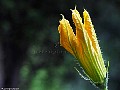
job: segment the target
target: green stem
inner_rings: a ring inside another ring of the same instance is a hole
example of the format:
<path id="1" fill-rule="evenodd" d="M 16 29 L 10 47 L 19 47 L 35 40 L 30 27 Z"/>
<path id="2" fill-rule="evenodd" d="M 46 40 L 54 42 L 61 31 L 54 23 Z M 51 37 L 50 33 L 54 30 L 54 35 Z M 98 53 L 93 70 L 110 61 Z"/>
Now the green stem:
<path id="1" fill-rule="evenodd" d="M 102 90 L 108 90 L 108 88 L 103 88 L 105 89 L 99 89 Z"/>
<path id="2" fill-rule="evenodd" d="M 107 72 L 105 83 L 105 85 L 103 89 L 100 90 L 108 90 L 108 70 L 109 66 L 109 62 L 108 60 Z"/>
<path id="3" fill-rule="evenodd" d="M 108 90 L 108 79 L 105 84 L 104 88 L 100 88 L 100 90 Z"/>
<path id="4" fill-rule="evenodd" d="M 100 90 L 108 90 L 107 86 L 103 88 L 100 88 Z"/>
<path id="5" fill-rule="evenodd" d="M 98 88 L 100 88 L 100 90 L 108 90 L 108 77 L 107 77 L 105 82 L 103 86 Z"/>

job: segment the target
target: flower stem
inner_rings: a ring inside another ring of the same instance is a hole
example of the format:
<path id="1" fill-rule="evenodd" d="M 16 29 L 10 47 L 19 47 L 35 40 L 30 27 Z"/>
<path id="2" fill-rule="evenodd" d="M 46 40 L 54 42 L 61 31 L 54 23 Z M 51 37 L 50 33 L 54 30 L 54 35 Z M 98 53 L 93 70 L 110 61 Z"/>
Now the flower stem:
<path id="1" fill-rule="evenodd" d="M 108 87 L 107 86 L 103 88 L 100 88 L 100 90 L 108 90 Z"/>
<path id="2" fill-rule="evenodd" d="M 108 90 L 107 86 L 102 90 Z"/>
<path id="3" fill-rule="evenodd" d="M 103 87 L 99 87 L 100 89 L 101 90 L 108 90 L 108 76 L 106 80 L 106 81 Z"/>
<path id="4" fill-rule="evenodd" d="M 107 72 L 105 84 L 104 88 L 100 90 L 108 90 L 108 70 L 109 66 L 109 62 L 108 60 L 107 71 Z"/>
<path id="5" fill-rule="evenodd" d="M 108 90 L 108 88 L 103 88 L 105 89 L 99 89 L 102 90 Z"/>

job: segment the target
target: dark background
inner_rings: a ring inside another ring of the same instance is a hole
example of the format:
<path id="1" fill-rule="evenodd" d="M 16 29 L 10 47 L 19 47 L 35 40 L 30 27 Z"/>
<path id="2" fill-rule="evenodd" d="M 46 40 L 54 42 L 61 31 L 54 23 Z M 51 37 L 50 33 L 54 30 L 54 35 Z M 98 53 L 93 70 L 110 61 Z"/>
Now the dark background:
<path id="1" fill-rule="evenodd" d="M 83 10 L 85 9 L 90 13 L 97 35 L 103 54 L 104 59 L 110 61 L 109 78 L 109 90 L 119 90 L 120 88 L 120 30 L 120 0 L 98 0 L 100 1 L 94 0 L 0 0 L 0 88 L 9 87 L 16 87 L 22 90 L 98 90 L 92 86 L 89 82 L 82 79 L 75 70 L 74 67 L 77 66 L 75 58 L 67 52 L 66 52 L 64 48 L 60 47 L 59 42 L 59 34 L 57 28 L 59 24 L 59 21 L 61 18 L 60 14 L 62 13 L 70 22 L 74 26 L 72 21 L 70 9 L 74 9 L 76 4 L 78 11 L 82 14 Z"/>

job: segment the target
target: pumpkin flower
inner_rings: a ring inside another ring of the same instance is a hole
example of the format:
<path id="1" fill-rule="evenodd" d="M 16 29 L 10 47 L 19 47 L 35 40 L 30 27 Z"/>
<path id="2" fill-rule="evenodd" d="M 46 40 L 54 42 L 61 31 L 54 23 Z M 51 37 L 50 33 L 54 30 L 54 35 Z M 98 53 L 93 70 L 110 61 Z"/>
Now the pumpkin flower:
<path id="1" fill-rule="evenodd" d="M 105 66 L 104 61 L 102 57 L 101 50 L 99 46 L 95 31 L 94 27 L 91 21 L 91 19 L 89 14 L 85 9 L 83 13 L 84 20 L 83 21 L 79 13 L 76 9 L 70 11 L 72 11 L 72 19 L 75 25 L 76 29 L 76 35 L 73 31 L 72 27 L 70 25 L 69 21 L 65 19 L 63 15 L 62 16 L 62 20 L 60 20 L 60 25 L 58 26 L 58 30 L 60 34 L 60 45 L 62 46 L 69 52 L 79 61 L 80 65 L 84 71 L 85 75 L 97 86 L 100 87 L 104 87 L 106 80 L 107 70 Z"/>

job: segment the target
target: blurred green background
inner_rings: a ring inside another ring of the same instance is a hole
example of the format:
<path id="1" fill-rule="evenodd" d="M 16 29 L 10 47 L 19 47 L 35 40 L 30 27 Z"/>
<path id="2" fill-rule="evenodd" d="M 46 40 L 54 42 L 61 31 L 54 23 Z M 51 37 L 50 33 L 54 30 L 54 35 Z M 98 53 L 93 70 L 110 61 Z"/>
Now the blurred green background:
<path id="1" fill-rule="evenodd" d="M 0 88 L 5 87 L 16 87 L 20 90 L 98 90 L 93 86 L 89 82 L 82 79 L 75 70 L 74 67 L 78 66 L 76 61 L 74 57 L 67 52 L 64 48 L 60 47 L 59 42 L 59 34 L 57 28 L 59 24 L 59 21 L 61 18 L 60 14 L 62 13 L 70 22 L 72 26 L 74 26 L 72 21 L 70 9 L 74 9 L 76 4 L 78 11 L 82 14 L 84 7 L 89 12 L 97 34 L 99 41 L 103 54 L 104 59 L 110 61 L 109 80 L 109 90 L 120 90 L 120 75 L 119 77 L 120 71 L 120 0 L 98 0 L 100 1 L 94 0 L 0 0 Z"/>

